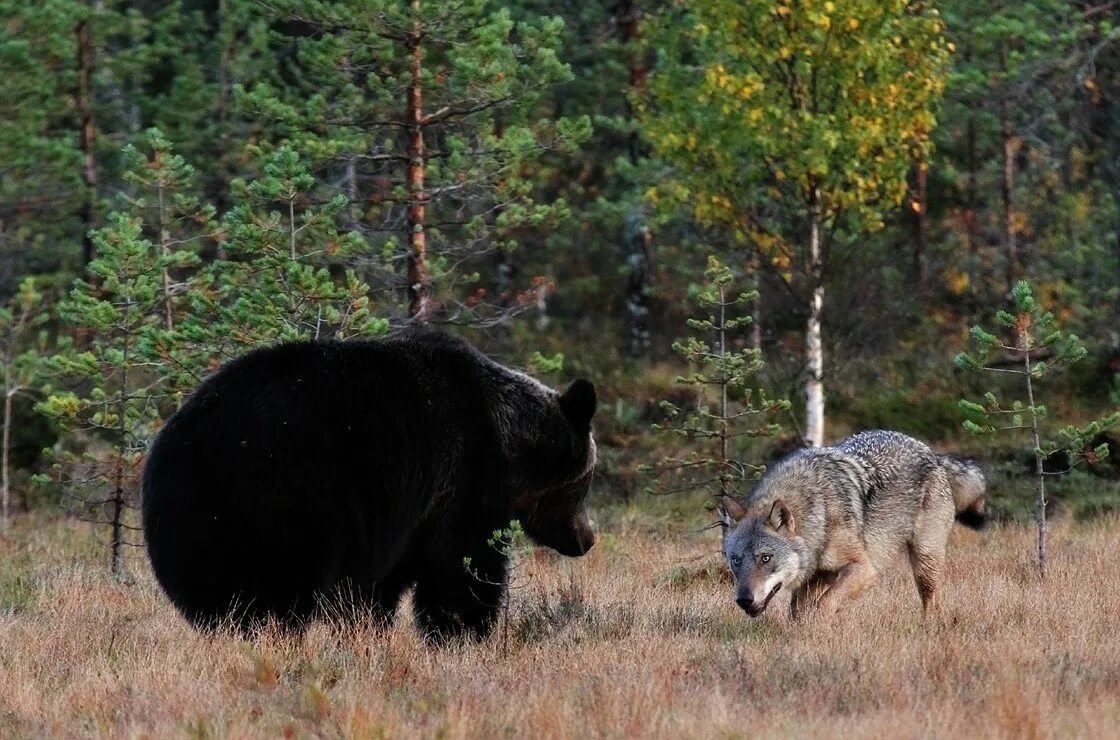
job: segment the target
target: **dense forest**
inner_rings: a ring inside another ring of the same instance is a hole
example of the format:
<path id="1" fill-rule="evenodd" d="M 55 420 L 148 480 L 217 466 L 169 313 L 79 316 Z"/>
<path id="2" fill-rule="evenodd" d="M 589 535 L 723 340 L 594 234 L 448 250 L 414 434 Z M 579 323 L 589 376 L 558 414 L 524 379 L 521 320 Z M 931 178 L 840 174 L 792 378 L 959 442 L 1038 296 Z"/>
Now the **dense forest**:
<path id="1" fill-rule="evenodd" d="M 594 379 L 601 391 L 599 496 L 627 499 L 678 488 L 668 472 L 714 460 L 715 471 L 679 483 L 714 490 L 742 486 L 775 452 L 872 427 L 895 428 L 987 460 L 997 513 L 1029 516 L 1036 448 L 1049 471 L 1079 468 L 1051 488 L 1079 517 L 1117 508 L 1120 498 L 1102 424 L 1120 397 L 1120 5 L 1105 0 L 997 2 L 828 1 L 274 0 L 0 0 L 0 350 L 5 382 L 3 465 L 4 519 L 24 511 L 66 511 L 113 524 L 112 542 L 129 542 L 144 452 L 163 422 L 211 371 L 251 347 L 300 338 L 366 338 L 421 323 L 466 335 L 497 358 L 556 384 L 580 374 Z M 1041 402 L 980 369 L 1008 370 L 1023 348 Z M 1056 327 L 1028 346 L 1020 319 L 1047 313 Z M 961 428 L 969 412 L 1014 415 L 1006 435 L 974 419 Z M 1014 330 L 1005 347 L 981 329 L 1002 323 Z M 1023 403 L 972 402 L 993 390 Z M 1040 441 L 1031 440 L 1023 414 L 1041 423 Z M 979 341 L 983 358 L 953 361 Z"/>

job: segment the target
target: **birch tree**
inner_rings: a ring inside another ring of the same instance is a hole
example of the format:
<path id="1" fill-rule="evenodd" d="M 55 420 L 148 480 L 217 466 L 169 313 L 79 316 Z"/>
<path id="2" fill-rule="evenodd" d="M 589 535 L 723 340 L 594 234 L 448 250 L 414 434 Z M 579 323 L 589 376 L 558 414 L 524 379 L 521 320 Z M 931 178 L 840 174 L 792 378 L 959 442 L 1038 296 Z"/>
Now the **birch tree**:
<path id="1" fill-rule="evenodd" d="M 654 34 L 661 55 L 650 79 L 645 127 L 654 151 L 667 167 L 649 197 L 687 207 L 700 223 L 726 231 L 734 243 L 758 251 L 764 264 L 796 294 L 805 311 L 806 438 L 815 446 L 825 440 L 825 364 L 822 333 L 828 265 L 863 234 L 881 227 L 886 214 L 901 204 L 906 192 L 906 175 L 914 159 L 928 147 L 949 52 L 936 11 L 916 2 L 865 0 L 844 3 L 742 0 L 682 0 Z"/>

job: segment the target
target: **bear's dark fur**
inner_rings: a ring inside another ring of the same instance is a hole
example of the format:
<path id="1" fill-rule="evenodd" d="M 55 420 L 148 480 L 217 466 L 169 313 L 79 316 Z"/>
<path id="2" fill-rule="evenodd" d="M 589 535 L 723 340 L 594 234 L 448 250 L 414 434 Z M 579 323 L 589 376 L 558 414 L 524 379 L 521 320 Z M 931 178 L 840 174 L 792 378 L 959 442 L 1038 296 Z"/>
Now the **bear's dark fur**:
<path id="1" fill-rule="evenodd" d="M 531 538 L 568 556 L 583 555 L 595 541 L 584 504 L 596 455 L 589 425 L 597 402 L 590 382 L 577 379 L 562 395 L 491 360 L 460 339 L 431 331 L 372 341 L 293 343 L 255 351 L 227 364 L 195 392 L 158 435 L 146 463 L 143 481 L 143 526 L 154 574 L 173 603 L 194 625 L 252 628 L 270 617 L 297 631 L 326 609 L 390 621 L 403 592 L 412 587 L 418 623 L 431 635 L 485 634 L 494 619 L 506 587 L 507 557 L 487 541 L 516 518 Z"/>

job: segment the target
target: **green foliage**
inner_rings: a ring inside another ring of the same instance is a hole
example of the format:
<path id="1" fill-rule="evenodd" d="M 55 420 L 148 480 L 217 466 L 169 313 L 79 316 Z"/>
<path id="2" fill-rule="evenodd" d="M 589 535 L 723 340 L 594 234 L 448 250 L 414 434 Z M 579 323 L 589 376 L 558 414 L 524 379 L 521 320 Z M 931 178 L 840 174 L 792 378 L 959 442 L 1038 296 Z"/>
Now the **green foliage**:
<path id="1" fill-rule="evenodd" d="M 668 457 L 644 470 L 659 476 L 652 491 L 665 493 L 698 489 L 711 490 L 722 496 L 736 491 L 746 481 L 761 475 L 764 467 L 739 458 L 741 440 L 776 435 L 781 427 L 769 420 L 775 414 L 789 409 L 789 401 L 769 399 L 763 390 L 747 387 L 762 365 L 761 352 L 755 348 L 735 349 L 732 345 L 733 332 L 750 324 L 750 317 L 734 315 L 734 311 L 756 299 L 753 293 L 734 294 L 730 292 L 734 277 L 731 271 L 714 256 L 709 256 L 704 283 L 693 286 L 690 292 L 705 317 L 688 319 L 687 326 L 699 335 L 676 341 L 672 348 L 688 362 L 690 373 L 676 378 L 676 383 L 694 389 L 696 393 L 695 408 L 687 410 L 669 401 L 661 402 L 667 421 L 653 426 L 654 431 L 665 431 L 702 444 L 682 457 Z"/>
<path id="2" fill-rule="evenodd" d="M 701 225 L 714 229 L 734 246 L 750 248 L 749 258 L 799 295 L 808 313 L 805 332 L 807 437 L 813 444 L 824 444 L 824 363 L 821 328 L 825 287 L 835 244 L 855 245 L 859 236 L 882 228 L 886 216 L 901 205 L 907 189 L 906 176 L 916 159 L 926 156 L 935 121 L 933 110 L 942 91 L 949 52 L 937 11 L 911 0 L 857 0 L 841 3 L 765 2 L 761 0 L 683 1 L 674 6 L 651 37 L 658 50 L 658 65 L 650 80 L 644 127 L 654 153 L 663 166 L 647 195 L 665 213 L 684 209 Z"/>
<path id="3" fill-rule="evenodd" d="M 74 87 L 76 61 L 74 26 L 83 14 L 82 5 L 74 0 L 52 0 L 32 4 L 17 0 L 0 0 L 0 89 L 3 111 L 0 115 L 0 160 L 3 164 L 0 187 L 0 257 L 17 265 L 17 273 L 55 269 L 75 251 L 73 247 L 80 241 L 80 225 L 75 217 L 78 204 L 85 195 L 81 179 L 81 154 L 73 121 L 71 94 Z M 8 290 L 15 286 L 10 283 L 0 286 Z"/>
<path id="4" fill-rule="evenodd" d="M 965 399 L 959 400 L 959 408 L 966 416 L 963 426 L 970 435 L 979 436 L 1030 429 L 1047 416 L 1046 406 L 1033 400 L 1033 382 L 1047 378 L 1059 368 L 1066 367 L 1083 359 L 1088 353 L 1076 335 L 1068 335 L 1054 329 L 1054 314 L 1039 309 L 1030 284 L 1020 280 L 1012 290 L 1015 313 L 1001 310 L 996 313 L 999 334 L 992 333 L 977 325 L 970 332 L 975 351 L 958 353 L 954 361 L 957 367 L 970 371 L 996 373 L 1018 376 L 1026 382 L 1027 401 L 1015 399 L 1009 404 L 1001 401 L 994 391 L 985 392 L 982 403 Z M 1076 454 L 1078 462 L 1094 461 L 1107 455 L 1107 449 L 1091 448 L 1086 445 L 1109 427 L 1120 422 L 1120 411 L 1078 427 L 1066 427 L 1059 431 L 1059 439 L 1047 441 L 1036 450 L 1043 459 L 1063 449 Z"/>
<path id="5" fill-rule="evenodd" d="M 283 146 L 267 158 L 263 177 L 250 183 L 234 183 L 240 201 L 226 217 L 224 248 L 231 260 L 215 263 L 215 283 L 221 285 L 224 299 L 217 308 L 219 332 L 241 348 L 283 341 L 370 336 L 385 332 L 388 322 L 371 314 L 369 287 L 349 265 L 364 251 L 366 242 L 355 232 L 341 230 L 338 219 L 348 204 L 346 198 L 339 194 L 324 203 L 313 202 L 315 180 L 295 150 Z"/>
<path id="6" fill-rule="evenodd" d="M 130 186 L 119 197 L 118 211 L 139 219 L 143 235 L 151 244 L 152 269 L 158 272 L 160 293 L 157 310 L 160 316 L 160 327 L 153 330 L 150 347 L 151 361 L 157 364 L 167 392 L 172 395 L 176 404 L 202 380 L 222 352 L 222 343 L 216 340 L 222 330 L 212 322 L 215 305 L 222 293 L 211 265 L 204 265 L 201 255 L 204 250 L 213 249 L 221 234 L 214 207 L 199 198 L 196 171 L 173 147 L 161 130 L 152 128 L 144 132 L 136 145 L 127 145 L 122 152 L 127 167 L 121 179 Z"/>
<path id="7" fill-rule="evenodd" d="M 907 389 L 893 390 L 880 388 L 863 393 L 857 398 L 845 400 L 836 404 L 835 413 L 843 413 L 852 430 L 867 429 L 889 429 L 899 431 L 929 442 L 946 438 L 958 424 L 960 417 L 958 405 L 951 396 Z"/>
<path id="8" fill-rule="evenodd" d="M 508 557 L 512 557 L 515 552 L 529 550 L 533 547 L 529 542 L 521 524 L 519 520 L 514 519 L 505 527 L 493 531 L 487 541 L 487 545 L 497 551 L 502 553 Z M 471 557 L 463 557 L 463 563 L 465 570 L 478 580 L 482 578 L 473 567 Z"/>
<path id="9" fill-rule="evenodd" d="M 528 366 L 529 371 L 534 375 L 545 375 L 558 374 L 563 371 L 565 358 L 563 353 L 558 352 L 549 357 L 536 350 L 531 357 Z"/>
<path id="10" fill-rule="evenodd" d="M 518 566 L 517 555 L 528 553 L 533 547 L 524 532 L 519 520 L 514 519 L 509 522 L 508 526 L 493 531 L 487 542 L 488 546 L 501 553 L 509 560 L 507 583 L 503 584 L 500 607 L 502 618 L 503 651 L 508 651 L 510 638 L 510 589 L 521 587 L 516 582 Z M 482 583 L 497 586 L 474 568 L 470 557 L 463 557 L 463 567 L 471 577 Z"/>

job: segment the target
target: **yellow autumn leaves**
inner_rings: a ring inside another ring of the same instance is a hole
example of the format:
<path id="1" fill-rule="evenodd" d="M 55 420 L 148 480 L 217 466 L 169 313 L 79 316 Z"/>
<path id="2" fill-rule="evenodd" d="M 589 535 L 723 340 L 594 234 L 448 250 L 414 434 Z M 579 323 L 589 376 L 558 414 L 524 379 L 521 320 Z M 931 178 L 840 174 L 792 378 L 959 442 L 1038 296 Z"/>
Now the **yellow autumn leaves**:
<path id="1" fill-rule="evenodd" d="M 949 51 L 941 20 L 932 10 L 905 0 L 777 0 L 679 0 L 677 7 L 684 11 L 656 42 L 667 53 L 650 80 L 650 92 L 658 113 L 643 122 L 650 142 L 683 189 L 694 216 L 707 225 L 728 227 L 733 233 L 751 229 L 742 218 L 761 201 L 794 215 L 815 191 L 828 219 L 846 210 L 863 229 L 882 223 L 882 210 L 903 201 L 906 171 L 934 128 L 934 106 L 943 86 Z M 674 190 L 678 204 L 683 191 L 667 181 L 658 186 L 662 196 Z"/>

